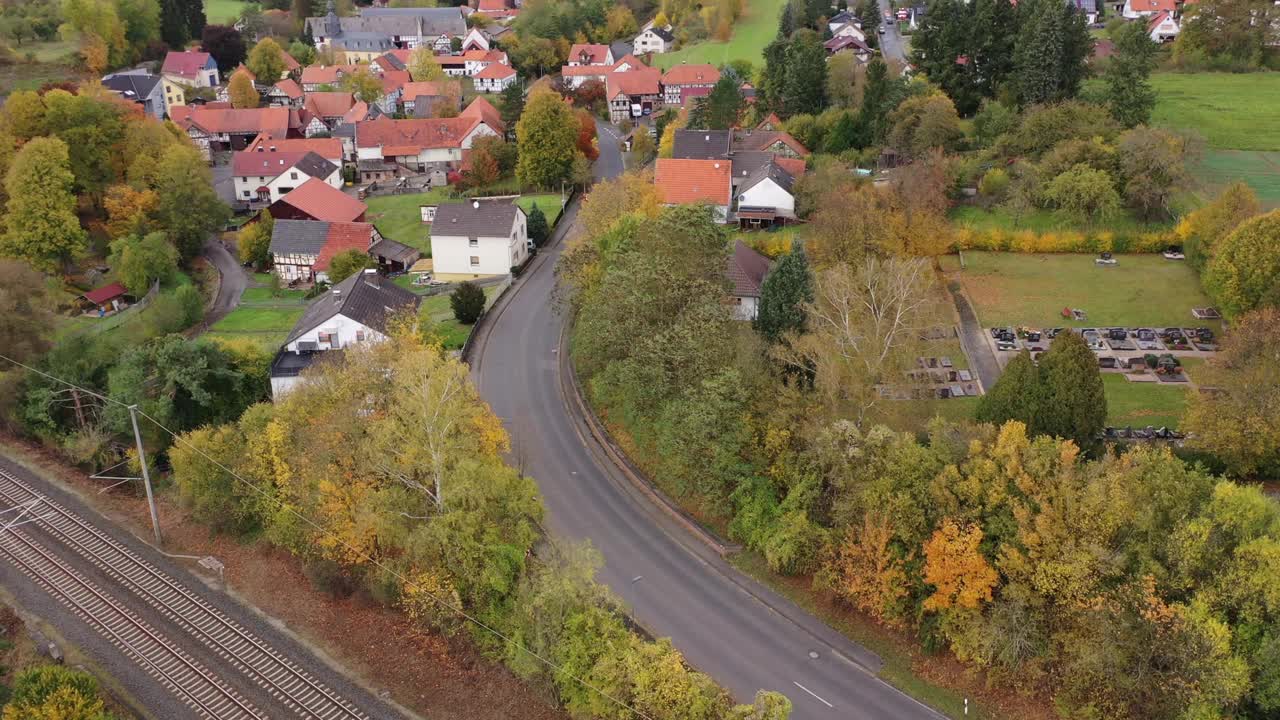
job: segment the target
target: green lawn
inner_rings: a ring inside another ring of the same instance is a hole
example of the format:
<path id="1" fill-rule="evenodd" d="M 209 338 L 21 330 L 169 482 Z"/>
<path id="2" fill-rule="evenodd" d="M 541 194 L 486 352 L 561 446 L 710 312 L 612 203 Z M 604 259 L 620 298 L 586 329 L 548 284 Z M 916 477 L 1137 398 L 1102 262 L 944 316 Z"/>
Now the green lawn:
<path id="1" fill-rule="evenodd" d="M 1203 137 L 1207 147 L 1195 170 L 1201 185 L 1201 198 L 1210 197 L 1231 181 L 1242 180 L 1254 188 L 1262 202 L 1269 207 L 1280 207 L 1280 72 L 1239 73 L 1156 73 L 1151 78 L 1157 93 L 1157 102 L 1152 119 L 1153 124 L 1191 132 Z"/>
<path id="2" fill-rule="evenodd" d="M 243 0 L 205 0 L 205 11 L 207 22 L 215 24 L 229 24 L 238 18 L 244 7 L 250 3 Z"/>
<path id="3" fill-rule="evenodd" d="M 426 193 L 375 196 L 365 199 L 369 207 L 367 217 L 383 236 L 416 248 L 430 258 L 430 226 L 421 222 L 420 206 L 461 201 L 452 197 L 446 188 L 436 188 Z M 560 196 L 556 194 L 522 195 L 516 202 L 528 212 L 535 200 L 546 216 L 549 223 L 553 223 L 560 213 Z"/>
<path id="4" fill-rule="evenodd" d="M 1105 230 L 1120 235 L 1126 235 L 1147 232 L 1158 232 L 1170 229 L 1168 223 L 1146 223 L 1126 212 L 1108 221 L 1104 228 L 1092 228 L 1084 224 L 1067 219 L 1052 211 L 1040 209 L 1017 218 L 1009 211 L 1001 206 L 988 209 L 969 205 L 957 206 L 951 213 L 952 220 L 957 224 L 980 230 L 997 229 L 1012 232 L 1029 230 L 1039 233 L 1058 231 L 1076 231 L 1084 233 Z"/>
<path id="5" fill-rule="evenodd" d="M 418 313 L 422 319 L 428 319 L 432 322 L 434 330 L 441 336 L 445 349 L 460 349 L 466 340 L 474 326 L 460 324 L 455 318 L 450 303 L 450 294 L 446 293 L 423 299 Z M 493 286 L 484 288 L 488 302 L 492 303 L 497 287 Z"/>
<path id="6" fill-rule="evenodd" d="M 221 333 L 276 333 L 287 334 L 303 313 L 303 307 L 300 303 L 297 307 L 288 308 L 241 306 L 213 325 L 210 330 Z"/>
<path id="7" fill-rule="evenodd" d="M 777 35 L 778 19 L 785 0 L 748 0 L 743 14 L 735 24 L 731 38 L 728 42 L 703 41 L 677 51 L 654 56 L 653 65 L 666 69 L 681 63 L 707 63 L 720 66 L 736 59 L 746 59 L 758 65 L 762 64 L 762 51 Z"/>
<path id="8" fill-rule="evenodd" d="M 1103 373 L 1103 378 L 1108 408 L 1107 423 L 1115 427 L 1127 427 L 1164 426 L 1174 428 L 1179 426 L 1186 404 L 1188 388 L 1183 384 L 1170 384 L 1154 382 L 1130 382 L 1121 374 Z"/>
<path id="9" fill-rule="evenodd" d="M 245 304 L 279 304 L 303 301 L 306 293 L 302 290 L 283 288 L 277 291 L 274 295 L 269 287 L 249 287 L 244 292 L 240 301 Z"/>
<path id="10" fill-rule="evenodd" d="M 1091 254 L 1041 254 L 965 252 L 965 268 L 959 276 L 984 326 L 1015 326 L 1048 327 L 1068 325 L 1081 326 L 1151 326 L 1204 324 L 1191 316 L 1190 308 L 1212 304 L 1204 294 L 1193 271 L 1185 262 L 1166 260 L 1158 255 L 1120 255 L 1116 266 L 1097 266 Z M 1086 322 L 1070 322 L 1061 317 L 1063 307 L 1084 309 L 1088 316 Z"/>

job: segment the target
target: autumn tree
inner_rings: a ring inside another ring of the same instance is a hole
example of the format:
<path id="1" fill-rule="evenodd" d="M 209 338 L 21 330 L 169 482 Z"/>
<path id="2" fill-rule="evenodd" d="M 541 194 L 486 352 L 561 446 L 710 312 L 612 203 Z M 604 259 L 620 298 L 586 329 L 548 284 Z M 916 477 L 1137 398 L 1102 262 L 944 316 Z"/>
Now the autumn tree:
<path id="1" fill-rule="evenodd" d="M 239 258 L 242 263 L 250 264 L 256 268 L 263 268 L 271 258 L 269 247 L 274 227 L 274 220 L 269 211 L 264 209 L 259 215 L 257 221 L 242 228 L 237 236 L 237 249 Z"/>
<path id="2" fill-rule="evenodd" d="M 1028 352 L 1024 351 L 1014 357 L 1004 369 L 996 383 L 980 398 L 976 414 L 977 421 L 1001 425 L 1010 420 L 1021 422 L 1033 433 L 1037 427 L 1040 415 L 1043 411 L 1044 392 L 1038 368 Z"/>
<path id="3" fill-rule="evenodd" d="M 1275 422 L 1274 408 L 1280 401 L 1280 385 L 1277 381 L 1277 354 L 1280 350 L 1280 311 L 1271 307 L 1251 311 L 1240 316 L 1224 339 L 1219 351 L 1205 367 L 1200 392 L 1192 394 L 1183 426 L 1190 434 L 1190 444 L 1219 458 L 1234 475 L 1244 478 L 1256 476 L 1275 477 L 1280 470 L 1280 425 Z"/>
<path id="4" fill-rule="evenodd" d="M 590 161 L 595 161 L 599 154 L 597 143 L 597 133 L 594 116 L 586 110 L 579 110 L 575 113 L 577 124 L 577 132 L 575 144 L 578 151 Z"/>
<path id="5" fill-rule="evenodd" d="M 1241 315 L 1256 308 L 1280 306 L 1280 286 L 1275 279 L 1280 276 L 1280 211 L 1273 211 L 1244 221 L 1231 233 L 1217 242 L 1203 276 L 1205 287 L 1228 316 Z"/>
<path id="6" fill-rule="evenodd" d="M 376 261 L 365 252 L 358 249 L 349 249 L 337 254 L 331 259 L 327 273 L 330 283 L 338 283 L 357 273 L 361 272 L 366 269 L 376 267 Z"/>
<path id="7" fill-rule="evenodd" d="M 414 82 L 447 80 L 447 76 L 436 57 L 433 49 L 427 44 L 414 50 L 410 57 L 410 61 L 407 68 Z"/>
<path id="8" fill-rule="evenodd" d="M 351 93 L 357 101 L 373 104 L 379 101 L 383 97 L 384 93 L 382 80 L 373 74 L 365 67 L 358 67 L 352 72 L 346 74 L 342 79 L 340 85 L 343 91 Z"/>
<path id="9" fill-rule="evenodd" d="M 892 627 L 901 627 L 905 625 L 907 613 L 905 603 L 911 589 L 904 561 L 912 559 L 900 557 L 892 545 L 894 537 L 889 517 L 869 512 L 864 517 L 862 525 L 849 527 L 843 540 L 835 549 L 829 568 L 836 593 L 855 607 Z"/>
<path id="10" fill-rule="evenodd" d="M 658 157 L 663 158 L 669 158 L 673 156 L 675 136 L 677 131 L 685 128 L 688 123 L 688 112 L 681 112 L 663 128 L 661 137 L 658 146 Z"/>
<path id="11" fill-rule="evenodd" d="M 1118 137 L 1117 148 L 1120 174 L 1124 181 L 1124 195 L 1129 204 L 1144 218 L 1151 219 L 1170 216 L 1172 199 L 1191 185 L 1191 175 L 1187 166 L 1196 156 L 1194 144 L 1183 136 L 1163 130 L 1143 126 L 1131 129 Z"/>
<path id="12" fill-rule="evenodd" d="M 991 600 L 993 590 L 999 582 L 999 575 L 979 550 L 983 537 L 982 529 L 974 525 L 964 526 L 946 518 L 924 545 L 925 564 L 923 577 L 925 582 L 934 586 L 934 591 L 923 603 L 924 609 L 938 611 L 956 608 L 972 610 Z"/>
<path id="13" fill-rule="evenodd" d="M 963 135 L 954 104 L 945 95 L 936 94 L 927 96 L 907 98 L 887 117 L 890 127 L 886 141 L 904 157 L 914 158 L 918 157 L 933 149 L 954 150 Z"/>
<path id="14" fill-rule="evenodd" d="M 156 187 L 163 188 L 155 214 L 157 226 L 165 231 L 179 251 L 183 260 L 189 260 L 198 254 L 211 233 L 223 226 L 230 215 L 230 210 L 219 198 L 214 190 L 211 171 L 194 147 L 184 144 L 175 144 L 164 151 L 156 168 Z"/>
<path id="15" fill-rule="evenodd" d="M 235 72 L 228 85 L 228 94 L 233 107 L 237 109 L 249 109 L 258 107 L 260 100 L 260 96 L 250 76 L 244 72 Z"/>
<path id="16" fill-rule="evenodd" d="M 559 95 L 549 90 L 537 90 L 530 97 L 516 129 L 519 158 L 515 174 L 523 186 L 548 188 L 570 179 L 574 158 L 578 154 L 577 141 L 580 125 L 571 108 Z"/>
<path id="17" fill-rule="evenodd" d="M 1238 181 L 1227 187 L 1210 203 L 1185 215 L 1179 223 L 1175 231 L 1189 263 L 1198 270 L 1203 270 L 1213 256 L 1217 241 L 1229 235 L 1240 223 L 1258 214 L 1260 207 L 1255 193 L 1246 183 Z"/>
<path id="18" fill-rule="evenodd" d="M 625 5 L 619 4 L 610 9 L 606 17 L 605 31 L 609 39 L 632 39 L 638 31 L 638 23 L 631 9 Z"/>
<path id="19" fill-rule="evenodd" d="M 86 234 L 80 225 L 76 212 L 76 200 L 72 192 L 73 179 L 67 144 L 57 138 L 35 138 L 26 143 L 16 155 L 6 177 L 5 184 L 9 199 L 7 206 L 7 231 L 0 239 L 0 254 L 24 260 L 41 271 L 52 272 L 64 267 L 85 249 Z"/>
<path id="20" fill-rule="evenodd" d="M 1108 172 L 1092 168 L 1084 164 L 1079 164 L 1055 177 L 1046 184 L 1042 193 L 1045 200 L 1067 218 L 1092 225 L 1114 216 L 1120 210 L 1120 198 L 1115 188 L 1114 181 Z"/>
<path id="21" fill-rule="evenodd" d="M 25 263 L 8 259 L 0 261 L 0 346 L 5 347 L 4 354 L 20 362 L 30 361 L 42 354 L 49 348 L 48 334 L 54 320 L 52 310 L 53 301 L 48 291 L 45 278 Z"/>
<path id="22" fill-rule="evenodd" d="M 87 673 L 56 665 L 36 665 L 19 672 L 15 679 L 12 694 L 4 708 L 2 716 L 4 720 L 52 719 L 63 720 L 113 720 L 114 716 L 108 712 L 99 691 L 99 687 L 95 678 Z"/>
<path id="23" fill-rule="evenodd" d="M 462 181 L 468 188 L 481 188 L 491 185 L 499 180 L 502 174 L 498 159 L 495 153 L 495 146 L 489 143 L 478 143 L 473 147 L 462 172 Z"/>
<path id="24" fill-rule="evenodd" d="M 600 238 L 624 215 L 635 213 L 648 217 L 656 216 L 662 209 L 651 170 L 624 174 L 597 184 L 583 201 L 578 216 L 588 238 Z"/>
<path id="25" fill-rule="evenodd" d="M 245 66 L 264 84 L 273 84 L 279 80 L 285 71 L 286 67 L 282 49 L 274 39 L 268 37 L 259 41 L 249 53 Z"/>
<path id="26" fill-rule="evenodd" d="M 128 235 L 113 241 L 110 246 L 109 262 L 119 278 L 133 296 L 143 297 L 153 281 L 169 282 L 177 271 L 178 253 L 163 233 L 153 232 L 144 236 Z"/>
<path id="27" fill-rule="evenodd" d="M 149 230 L 152 215 L 159 203 L 159 194 L 149 188 L 140 190 L 128 185 L 113 185 L 108 188 L 104 198 L 104 207 L 107 213 L 106 228 L 109 236 L 114 239 L 127 235 L 145 235 Z"/>

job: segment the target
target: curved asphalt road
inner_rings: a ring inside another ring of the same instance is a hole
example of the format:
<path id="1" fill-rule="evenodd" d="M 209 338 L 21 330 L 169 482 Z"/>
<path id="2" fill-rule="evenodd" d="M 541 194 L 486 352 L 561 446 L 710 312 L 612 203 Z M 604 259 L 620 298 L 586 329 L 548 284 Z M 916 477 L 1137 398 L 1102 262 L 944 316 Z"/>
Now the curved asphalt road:
<path id="1" fill-rule="evenodd" d="M 757 689 L 781 690 L 794 701 L 794 720 L 847 718 L 933 720 L 941 716 L 875 677 L 878 659 L 768 589 L 739 573 L 640 495 L 587 441 L 562 392 L 558 346 L 565 319 L 553 307 L 554 267 L 566 230 L 576 218 L 576 203 L 569 206 L 550 247 L 504 301 L 477 348 L 477 381 L 481 392 L 512 434 L 513 461 L 537 480 L 547 506 L 551 531 L 563 537 L 588 540 L 605 556 L 605 566 L 598 576 L 634 609 L 636 619 L 657 636 L 669 636 L 690 661 L 728 688 L 738 701 L 749 701 Z M 616 144 L 604 140 L 596 176 L 612 176 L 622 171 Z"/>

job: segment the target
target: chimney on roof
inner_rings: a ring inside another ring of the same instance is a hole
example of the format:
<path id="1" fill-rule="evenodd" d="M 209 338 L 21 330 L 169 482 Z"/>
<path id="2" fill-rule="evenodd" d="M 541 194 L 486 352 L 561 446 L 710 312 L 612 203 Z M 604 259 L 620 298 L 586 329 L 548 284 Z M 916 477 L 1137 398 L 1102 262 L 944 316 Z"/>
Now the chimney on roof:
<path id="1" fill-rule="evenodd" d="M 341 303 L 341 289 L 335 287 L 332 291 L 333 297 L 336 305 Z"/>

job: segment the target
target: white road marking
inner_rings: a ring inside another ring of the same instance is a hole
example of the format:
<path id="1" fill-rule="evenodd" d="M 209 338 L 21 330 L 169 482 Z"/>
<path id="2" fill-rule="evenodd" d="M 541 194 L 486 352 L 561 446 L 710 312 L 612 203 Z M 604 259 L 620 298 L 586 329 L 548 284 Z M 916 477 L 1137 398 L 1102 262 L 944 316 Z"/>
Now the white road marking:
<path id="1" fill-rule="evenodd" d="M 792 681 L 794 685 L 810 695 L 828 707 L 834 709 L 833 705 L 806 687 L 795 681 Z"/>

